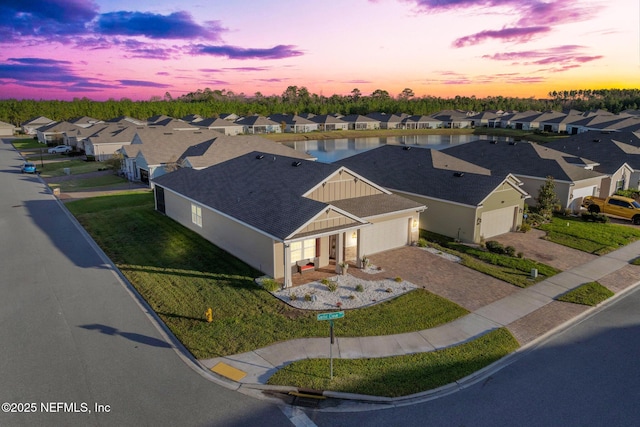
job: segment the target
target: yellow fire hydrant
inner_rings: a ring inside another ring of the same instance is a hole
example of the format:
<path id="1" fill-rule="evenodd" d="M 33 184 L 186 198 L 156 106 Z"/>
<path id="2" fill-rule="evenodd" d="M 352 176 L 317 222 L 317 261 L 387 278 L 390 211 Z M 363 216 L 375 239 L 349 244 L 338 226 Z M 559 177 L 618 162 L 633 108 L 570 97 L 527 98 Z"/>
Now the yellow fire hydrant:
<path id="1" fill-rule="evenodd" d="M 207 322 L 211 323 L 213 320 L 212 308 L 208 308 L 205 313 L 205 314 L 207 321 Z"/>

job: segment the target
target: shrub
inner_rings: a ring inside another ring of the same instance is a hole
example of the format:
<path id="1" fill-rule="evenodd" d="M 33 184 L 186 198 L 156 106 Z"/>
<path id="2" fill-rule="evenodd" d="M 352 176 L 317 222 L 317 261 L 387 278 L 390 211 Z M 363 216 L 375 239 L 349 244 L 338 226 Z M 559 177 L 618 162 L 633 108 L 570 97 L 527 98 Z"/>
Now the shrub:
<path id="1" fill-rule="evenodd" d="M 518 252 L 516 256 L 518 257 L 516 258 L 522 258 L 524 257 L 524 253 L 522 252 Z"/>
<path id="2" fill-rule="evenodd" d="M 492 240 L 485 242 L 485 246 L 488 251 L 499 254 L 505 254 L 506 252 L 504 246 L 500 243 L 496 241 Z"/>
<path id="3" fill-rule="evenodd" d="M 331 292 L 333 292 L 337 291 L 338 287 L 338 286 L 337 282 L 334 282 L 330 281 L 330 282 L 326 284 L 327 289 Z"/>
<path id="4" fill-rule="evenodd" d="M 428 243 L 426 239 L 422 238 L 420 238 L 417 243 L 417 246 L 420 247 L 427 247 L 428 245 Z"/>
<path id="5" fill-rule="evenodd" d="M 289 295 L 290 301 L 296 301 L 297 299 L 297 295 L 293 293 Z"/>
<path id="6" fill-rule="evenodd" d="M 392 293 L 393 292 L 392 288 L 387 288 L 385 291 L 388 293 Z"/>
<path id="7" fill-rule="evenodd" d="M 504 248 L 505 254 L 509 256 L 515 256 L 516 251 L 515 247 L 511 246 L 508 246 Z"/>
<path id="8" fill-rule="evenodd" d="M 399 277 L 395 277 L 394 281 L 398 283 L 402 282 L 402 278 L 398 276 Z"/>
<path id="9" fill-rule="evenodd" d="M 322 284 L 326 286 L 329 285 L 330 281 L 326 278 L 323 278 L 321 281 Z"/>
<path id="10" fill-rule="evenodd" d="M 307 293 L 307 294 L 304 295 L 304 300 L 308 302 L 312 300 L 312 299 L 311 295 Z"/>
<path id="11" fill-rule="evenodd" d="M 601 213 L 583 212 L 582 211 L 581 216 L 582 220 L 590 222 L 608 223 L 610 221 L 608 216 L 605 215 Z"/>
<path id="12" fill-rule="evenodd" d="M 362 284 L 357 284 L 355 288 L 356 291 L 359 292 L 363 292 L 364 290 L 364 288 Z"/>
<path id="13" fill-rule="evenodd" d="M 531 224 L 526 222 L 523 222 L 520 227 L 519 230 L 520 231 L 524 233 L 525 233 L 531 230 Z"/>
<path id="14" fill-rule="evenodd" d="M 264 289 L 270 292 L 274 292 L 280 289 L 280 285 L 276 280 L 272 279 L 265 279 L 262 281 L 262 285 Z"/>
<path id="15" fill-rule="evenodd" d="M 351 294 L 350 294 L 348 298 L 351 300 L 354 300 L 355 299 L 355 295 Z"/>

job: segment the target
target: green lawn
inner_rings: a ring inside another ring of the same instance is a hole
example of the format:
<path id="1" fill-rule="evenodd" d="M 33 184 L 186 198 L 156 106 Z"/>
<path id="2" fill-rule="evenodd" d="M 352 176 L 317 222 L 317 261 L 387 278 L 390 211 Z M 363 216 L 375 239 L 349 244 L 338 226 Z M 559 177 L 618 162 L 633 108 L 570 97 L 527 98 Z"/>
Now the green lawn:
<path id="1" fill-rule="evenodd" d="M 59 176 L 65 175 L 64 168 L 70 168 L 71 175 L 95 172 L 105 167 L 101 162 L 88 162 L 78 159 L 73 160 L 65 160 L 47 163 L 42 166 L 38 165 L 40 171 L 43 178 Z M 31 160 L 35 162 L 38 160 L 32 158 Z"/>
<path id="2" fill-rule="evenodd" d="M 334 359 L 333 364 L 334 379 L 330 380 L 330 359 L 309 359 L 298 361 L 288 365 L 277 372 L 267 381 L 270 385 L 287 385 L 318 390 L 328 390 L 369 395 L 392 397 L 405 396 L 449 384 L 475 372 L 516 350 L 520 345 L 507 329 L 503 328 L 488 333 L 472 341 L 453 347 L 431 352 L 383 358 L 367 359 Z"/>
<path id="3" fill-rule="evenodd" d="M 207 358 L 249 351 L 280 341 L 304 337 L 320 337 L 328 335 L 326 322 L 317 322 L 316 313 L 292 308 L 255 284 L 254 280 L 260 273 L 169 218 L 154 211 L 153 196 L 151 192 L 140 194 L 124 194 L 74 201 L 66 205 L 173 332 L 197 358 Z M 348 311 L 336 326 L 341 336 L 367 336 L 393 334 L 425 329 L 449 322 L 468 312 L 450 301 L 420 289 L 372 307 Z M 213 323 L 206 322 L 204 313 L 210 306 L 213 311 Z"/>
<path id="4" fill-rule="evenodd" d="M 586 252 L 598 255 L 602 255 L 610 252 L 628 244 L 640 238 L 640 230 L 623 225 L 607 223 L 596 223 L 583 221 L 579 218 L 569 217 L 553 217 L 550 223 L 542 224 L 538 228 L 547 232 L 546 239 L 566 246 Z"/>
<path id="5" fill-rule="evenodd" d="M 35 148 L 42 148 L 47 149 L 46 145 L 40 143 L 36 140 L 32 138 L 21 138 L 19 139 L 15 139 L 11 141 L 12 145 L 18 150 L 30 149 Z"/>
<path id="6" fill-rule="evenodd" d="M 63 192 L 70 192 L 91 189 L 98 189 L 105 186 L 112 186 L 121 184 L 123 185 L 130 183 L 127 179 L 114 175 L 105 175 L 101 176 L 88 178 L 80 178 L 49 184 L 50 188 L 59 188 Z"/>
<path id="7" fill-rule="evenodd" d="M 475 270 L 520 287 L 526 287 L 559 273 L 558 269 L 530 259 L 497 254 L 489 252 L 483 249 L 454 242 L 451 238 L 422 230 L 420 232 L 421 237 L 427 240 L 431 246 L 460 257 L 462 264 Z M 540 274 L 535 278 L 531 277 L 531 268 L 536 268 Z"/>
<path id="8" fill-rule="evenodd" d="M 591 306 L 595 306 L 601 302 L 613 296 L 614 293 L 597 282 L 588 282 L 558 297 L 557 300 L 567 302 Z"/>

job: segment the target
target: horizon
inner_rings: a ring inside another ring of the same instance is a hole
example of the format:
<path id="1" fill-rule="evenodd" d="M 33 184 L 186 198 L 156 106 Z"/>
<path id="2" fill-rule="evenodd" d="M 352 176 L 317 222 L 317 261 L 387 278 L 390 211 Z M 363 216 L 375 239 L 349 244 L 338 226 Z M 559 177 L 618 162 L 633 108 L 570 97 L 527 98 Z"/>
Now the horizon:
<path id="1" fill-rule="evenodd" d="M 222 90 L 252 98 L 258 93 L 265 96 L 280 96 L 289 86 L 305 87 L 312 94 L 346 96 L 357 88 L 364 97 L 380 89 L 395 98 L 406 88 L 411 89 L 417 98 L 494 97 L 548 99 L 550 92 L 579 87 L 587 90 L 640 88 L 640 1 L 574 0 L 351 0 L 321 8 L 287 0 L 242 4 L 223 4 L 209 7 L 197 0 L 176 2 L 141 0 L 133 6 L 121 0 L 37 0 L 2 6 L 0 73 L 1 99 L 74 101 L 77 97 L 97 102 L 126 99 L 143 102 L 169 95 L 174 99 L 199 90 Z"/>

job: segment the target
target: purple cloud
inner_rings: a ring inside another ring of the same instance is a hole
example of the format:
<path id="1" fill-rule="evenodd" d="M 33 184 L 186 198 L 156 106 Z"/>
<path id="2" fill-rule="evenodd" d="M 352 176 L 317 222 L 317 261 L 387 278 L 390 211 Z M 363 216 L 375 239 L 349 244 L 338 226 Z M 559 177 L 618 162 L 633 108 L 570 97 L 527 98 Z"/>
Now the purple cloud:
<path id="1" fill-rule="evenodd" d="M 213 41 L 220 41 L 220 33 L 225 31 L 217 21 L 209 21 L 205 27 L 194 22 L 190 13 L 182 11 L 166 15 L 142 12 L 119 11 L 101 14 L 96 24 L 96 32 L 107 35 L 142 36 L 154 39 L 192 39 L 201 38 Z"/>
<path id="2" fill-rule="evenodd" d="M 149 81 L 133 80 L 128 80 L 124 79 L 126 80 L 119 80 L 119 81 L 122 85 L 129 86 L 144 87 L 167 88 L 171 87 L 170 85 L 159 83 Z"/>
<path id="3" fill-rule="evenodd" d="M 263 49 L 259 48 L 243 48 L 235 46 L 224 45 L 220 46 L 214 46 L 198 44 L 192 46 L 190 53 L 196 55 L 207 55 L 225 57 L 232 59 L 237 59 L 241 60 L 250 59 L 279 59 L 303 55 L 302 51 L 296 50 L 294 45 L 278 45 L 272 48 Z"/>
<path id="4" fill-rule="evenodd" d="M 543 65 L 558 64 L 563 67 L 559 69 L 554 69 L 554 71 L 560 71 L 577 67 L 578 65 L 601 59 L 603 55 L 588 56 L 581 53 L 583 47 L 578 45 L 566 45 L 544 50 L 511 52 L 505 53 L 499 53 L 491 55 L 484 55 L 483 58 L 501 61 L 510 61 L 516 64 L 527 65 Z"/>
<path id="5" fill-rule="evenodd" d="M 528 41 L 533 37 L 540 34 L 549 32 L 552 28 L 543 26 L 539 26 L 537 27 L 511 28 L 504 28 L 500 30 L 490 30 L 484 31 L 471 35 L 456 39 L 453 43 L 453 46 L 458 48 L 471 45 L 475 45 L 483 42 L 488 39 L 499 39 L 504 41 L 517 42 L 524 42 Z"/>
<path id="6" fill-rule="evenodd" d="M 94 1 L 78 0 L 32 0 L 30 1 L 1 1 L 0 6 L 0 32 L 3 42 L 18 41 L 24 37 L 45 37 L 50 38 L 86 33 L 86 24 L 95 18 L 98 14 L 98 6 Z"/>

